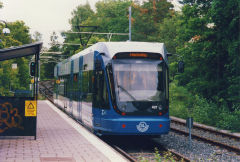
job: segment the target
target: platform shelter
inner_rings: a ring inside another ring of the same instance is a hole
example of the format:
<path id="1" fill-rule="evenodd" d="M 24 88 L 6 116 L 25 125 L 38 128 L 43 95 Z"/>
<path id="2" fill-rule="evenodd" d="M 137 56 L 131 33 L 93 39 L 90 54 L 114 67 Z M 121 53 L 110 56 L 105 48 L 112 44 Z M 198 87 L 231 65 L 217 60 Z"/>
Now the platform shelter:
<path id="1" fill-rule="evenodd" d="M 35 140 L 36 138 L 37 112 L 38 83 L 39 69 L 39 61 L 40 51 L 42 46 L 42 42 L 35 43 L 14 47 L 4 49 L 0 49 L 0 64 L 2 61 L 25 57 L 28 62 L 29 60 L 29 65 L 30 71 L 29 75 L 32 75 L 29 84 L 31 88 L 23 90 L 18 90 L 16 89 L 12 91 L 10 96 L 4 95 L 0 96 L 0 136 L 35 136 Z M 1 84 L 0 87 L 1 89 Z"/>

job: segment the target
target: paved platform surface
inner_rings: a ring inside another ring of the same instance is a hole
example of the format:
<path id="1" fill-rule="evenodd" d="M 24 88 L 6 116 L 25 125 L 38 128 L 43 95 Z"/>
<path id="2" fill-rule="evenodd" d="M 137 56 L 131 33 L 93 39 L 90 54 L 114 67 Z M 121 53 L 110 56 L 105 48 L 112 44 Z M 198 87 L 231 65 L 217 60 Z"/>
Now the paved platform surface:
<path id="1" fill-rule="evenodd" d="M 55 107 L 48 101 L 38 101 L 37 129 L 37 140 L 34 140 L 34 137 L 0 137 L 0 162 L 43 162 L 85 162 L 83 161 L 92 162 L 96 162 L 101 161 L 105 162 L 112 161 L 127 161 L 114 150 L 106 144 L 91 134 L 84 128 L 78 124 Z"/>

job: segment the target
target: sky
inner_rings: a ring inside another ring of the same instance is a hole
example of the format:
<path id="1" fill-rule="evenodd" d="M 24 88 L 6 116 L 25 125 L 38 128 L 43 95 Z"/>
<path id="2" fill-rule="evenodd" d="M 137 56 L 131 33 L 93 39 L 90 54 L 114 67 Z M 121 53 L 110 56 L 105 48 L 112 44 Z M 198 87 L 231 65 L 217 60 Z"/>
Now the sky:
<path id="1" fill-rule="evenodd" d="M 49 47 L 50 37 L 54 30 L 58 35 L 61 40 L 60 32 L 65 31 L 70 29 L 69 19 L 73 18 L 72 17 L 71 13 L 77 6 L 86 4 L 88 2 L 91 6 L 92 9 L 94 9 L 95 4 L 98 0 L 0 0 L 3 4 L 4 8 L 0 9 L 0 20 L 3 20 L 7 22 L 13 22 L 19 20 L 23 20 L 28 27 L 30 27 L 30 33 L 32 34 L 36 31 L 41 32 L 43 41 L 45 47 Z M 176 0 L 168 0 L 175 4 Z"/>
<path id="2" fill-rule="evenodd" d="M 71 13 L 78 5 L 85 4 L 87 0 L 4 0 L 0 0 L 3 4 L 4 8 L 0 9 L 0 20 L 3 20 L 7 22 L 13 22 L 19 20 L 23 20 L 28 27 L 30 27 L 30 33 L 32 34 L 36 31 L 41 32 L 43 41 L 45 47 L 49 47 L 49 43 L 51 34 L 55 31 L 59 34 L 59 37 L 61 37 L 59 32 L 70 29 L 69 19 L 72 18 Z M 95 4 L 98 0 L 88 0 L 88 1 L 92 8 L 94 8 Z"/>

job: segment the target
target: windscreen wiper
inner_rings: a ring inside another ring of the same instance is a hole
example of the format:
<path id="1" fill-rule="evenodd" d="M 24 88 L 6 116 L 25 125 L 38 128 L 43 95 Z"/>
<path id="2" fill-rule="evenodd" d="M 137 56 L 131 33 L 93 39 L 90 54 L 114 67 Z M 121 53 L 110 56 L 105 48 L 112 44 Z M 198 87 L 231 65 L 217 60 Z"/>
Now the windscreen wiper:
<path id="1" fill-rule="evenodd" d="M 126 89 L 119 85 L 116 85 L 120 88 L 129 96 L 135 101 L 137 101 L 135 97 L 130 94 Z"/>

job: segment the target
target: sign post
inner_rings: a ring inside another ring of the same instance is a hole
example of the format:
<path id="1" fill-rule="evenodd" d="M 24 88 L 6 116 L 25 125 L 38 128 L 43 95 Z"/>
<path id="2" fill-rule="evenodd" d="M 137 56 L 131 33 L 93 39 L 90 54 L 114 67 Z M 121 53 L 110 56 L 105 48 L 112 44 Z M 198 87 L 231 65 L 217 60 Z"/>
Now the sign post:
<path id="1" fill-rule="evenodd" d="M 186 120 L 186 127 L 189 128 L 189 147 L 190 149 L 192 144 L 191 137 L 191 130 L 193 126 L 193 118 L 192 117 L 188 117 Z"/>

